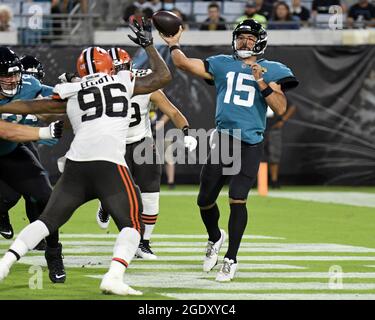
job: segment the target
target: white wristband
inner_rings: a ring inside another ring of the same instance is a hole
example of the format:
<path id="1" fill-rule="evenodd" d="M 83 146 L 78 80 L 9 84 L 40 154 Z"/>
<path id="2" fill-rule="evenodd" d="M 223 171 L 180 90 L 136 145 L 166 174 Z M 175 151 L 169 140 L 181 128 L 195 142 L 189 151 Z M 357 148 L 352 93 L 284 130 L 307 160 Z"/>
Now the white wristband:
<path id="1" fill-rule="evenodd" d="M 265 81 L 263 80 L 265 79 L 261 78 L 255 81 L 258 81 L 256 82 Z"/>
<path id="2" fill-rule="evenodd" d="M 51 139 L 53 138 L 51 132 L 50 127 L 41 127 L 43 128 L 39 128 L 39 138 L 42 139 Z"/>

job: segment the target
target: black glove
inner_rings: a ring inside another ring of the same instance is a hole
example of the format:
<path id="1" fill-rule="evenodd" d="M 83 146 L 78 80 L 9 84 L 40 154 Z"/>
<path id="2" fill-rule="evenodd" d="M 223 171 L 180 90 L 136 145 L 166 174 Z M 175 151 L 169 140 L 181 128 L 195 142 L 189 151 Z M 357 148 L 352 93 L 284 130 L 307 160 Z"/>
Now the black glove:
<path id="1" fill-rule="evenodd" d="M 62 74 L 57 78 L 62 82 L 60 83 L 65 83 L 69 82 L 68 83 L 72 82 L 73 79 L 78 77 L 75 73 L 71 73 L 67 72 Z"/>
<path id="2" fill-rule="evenodd" d="M 50 131 L 52 138 L 61 138 L 63 133 L 63 131 L 64 121 L 59 120 L 59 121 L 52 122 L 49 126 Z"/>
<path id="3" fill-rule="evenodd" d="M 128 36 L 132 41 L 146 49 L 147 45 L 148 46 L 153 44 L 152 29 L 151 20 L 147 20 L 147 21 L 143 18 L 142 17 L 142 21 L 141 26 L 135 19 L 133 25 L 131 23 L 129 26 L 134 33 L 135 33 L 136 37 L 129 35 Z"/>

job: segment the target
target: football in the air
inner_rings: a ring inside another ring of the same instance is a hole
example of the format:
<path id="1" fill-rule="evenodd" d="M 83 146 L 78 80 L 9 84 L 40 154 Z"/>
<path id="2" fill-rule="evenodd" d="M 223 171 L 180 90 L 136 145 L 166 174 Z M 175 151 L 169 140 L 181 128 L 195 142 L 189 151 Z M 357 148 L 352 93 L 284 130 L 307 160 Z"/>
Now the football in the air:
<path id="1" fill-rule="evenodd" d="M 152 17 L 153 23 L 156 29 L 161 33 L 166 36 L 172 36 L 178 33 L 179 29 L 182 24 L 182 20 L 175 14 L 169 11 L 159 11 L 155 13 L 154 13 Z"/>

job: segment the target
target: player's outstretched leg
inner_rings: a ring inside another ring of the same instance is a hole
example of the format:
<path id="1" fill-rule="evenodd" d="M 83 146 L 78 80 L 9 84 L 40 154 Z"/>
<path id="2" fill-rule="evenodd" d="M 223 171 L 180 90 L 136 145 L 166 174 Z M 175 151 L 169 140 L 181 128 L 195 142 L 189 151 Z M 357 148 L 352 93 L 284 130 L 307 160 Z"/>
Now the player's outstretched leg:
<path id="1" fill-rule="evenodd" d="M 233 279 L 238 268 L 237 255 L 240 246 L 241 240 L 245 230 L 247 223 L 247 213 L 246 202 L 236 202 L 230 204 L 230 216 L 228 225 L 229 237 L 229 241 L 227 253 L 225 255 L 222 267 L 218 273 L 215 281 L 223 282 L 227 282 Z"/>
<path id="2" fill-rule="evenodd" d="M 217 265 L 218 261 L 219 252 L 221 248 L 225 241 L 226 236 L 225 231 L 219 228 L 218 224 L 220 213 L 216 203 L 209 206 L 204 207 L 200 207 L 201 215 L 203 221 L 206 227 L 207 232 L 209 237 L 206 248 L 206 251 L 203 264 L 203 271 L 208 272 L 210 271 Z"/>
<path id="3" fill-rule="evenodd" d="M 106 164 L 102 170 L 98 170 L 99 174 L 98 178 L 101 183 L 97 189 L 104 210 L 109 212 L 120 232 L 115 243 L 113 258 L 108 272 L 104 276 L 99 289 L 104 293 L 109 293 L 121 295 L 140 295 L 142 293 L 131 288 L 123 282 L 123 277 L 126 269 L 133 258 L 138 247 L 144 228 L 143 222 L 140 218 L 140 213 L 143 212 L 143 208 L 139 189 L 135 184 L 127 168 L 123 166 L 111 164 Z"/>
<path id="4" fill-rule="evenodd" d="M 208 235 L 208 240 L 206 248 L 206 251 L 203 263 L 203 271 L 208 272 L 212 270 L 217 265 L 219 252 L 225 240 L 226 236 L 225 231 L 219 228 L 219 220 L 220 214 L 219 209 L 216 203 L 216 200 L 226 180 L 226 177 L 222 175 L 222 165 L 210 164 L 210 155 L 205 165 L 203 166 L 200 179 L 200 188 L 197 203 L 200 208 L 200 212 L 202 220 L 206 228 Z"/>
<path id="5" fill-rule="evenodd" d="M 143 207 L 142 219 L 145 226 L 145 230 L 138 249 L 137 248 L 136 256 L 143 259 L 148 260 L 156 260 L 157 257 L 152 250 L 150 244 L 150 239 L 156 223 L 159 211 L 159 202 L 160 192 L 141 192 Z"/>
<path id="6" fill-rule="evenodd" d="M 8 251 L 0 261 L 0 281 L 4 279 L 8 274 L 12 265 L 29 251 L 33 249 L 43 238 L 49 235 L 49 231 L 46 225 L 42 221 L 38 220 L 29 225 L 23 229 L 17 238 L 13 243 Z"/>
<path id="7" fill-rule="evenodd" d="M 238 263 L 236 258 L 240 245 L 242 237 L 246 228 L 248 215 L 245 200 L 235 202 L 231 198 L 230 211 L 230 215 L 228 227 L 229 233 L 229 243 L 227 252 L 224 259 L 223 264 L 220 270 L 217 275 L 216 280 L 221 282 L 225 282 L 230 281 L 233 279 L 238 267 Z"/>
<path id="8" fill-rule="evenodd" d="M 100 285 L 101 291 L 106 294 L 129 295 L 142 295 L 142 292 L 135 290 L 125 283 L 123 281 L 123 276 L 135 253 L 138 247 L 140 239 L 140 235 L 138 231 L 132 228 L 127 227 L 122 229 L 117 238 L 114 248 L 113 258 L 108 271 L 104 276 Z"/>
<path id="9" fill-rule="evenodd" d="M 102 206 L 100 200 L 97 212 L 96 217 L 97 222 L 100 228 L 105 230 L 106 229 L 108 228 L 110 221 L 110 214 L 104 210 Z"/>

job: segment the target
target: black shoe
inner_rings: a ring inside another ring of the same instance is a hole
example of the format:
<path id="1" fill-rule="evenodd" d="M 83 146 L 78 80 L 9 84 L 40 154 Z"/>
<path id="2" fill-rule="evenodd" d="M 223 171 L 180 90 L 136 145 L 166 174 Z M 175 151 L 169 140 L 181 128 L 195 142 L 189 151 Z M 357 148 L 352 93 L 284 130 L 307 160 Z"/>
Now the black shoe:
<path id="1" fill-rule="evenodd" d="M 151 249 L 149 240 L 141 240 L 139 244 L 139 246 L 136 252 L 136 257 L 147 260 L 153 260 L 157 259 L 157 257 L 153 252 Z"/>
<path id="2" fill-rule="evenodd" d="M 12 226 L 10 223 L 9 216 L 10 215 L 6 214 L 0 216 L 0 234 L 6 239 L 12 239 L 14 234 Z"/>
<path id="3" fill-rule="evenodd" d="M 107 229 L 109 225 L 110 219 L 110 215 L 105 211 L 103 209 L 100 204 L 99 206 L 96 218 L 97 222 L 101 229 Z"/>
<path id="4" fill-rule="evenodd" d="M 175 188 L 175 183 L 168 183 L 168 189 L 170 190 L 174 190 Z"/>
<path id="5" fill-rule="evenodd" d="M 64 268 L 62 252 L 62 247 L 61 243 L 59 243 L 57 248 L 51 248 L 47 246 L 45 252 L 45 256 L 47 263 L 47 264 L 49 271 L 49 276 L 50 280 L 54 283 L 64 283 L 66 279 L 66 276 Z"/>
<path id="6" fill-rule="evenodd" d="M 41 251 L 45 251 L 47 247 L 46 240 L 44 239 L 40 241 L 34 249 L 34 250 Z"/>

